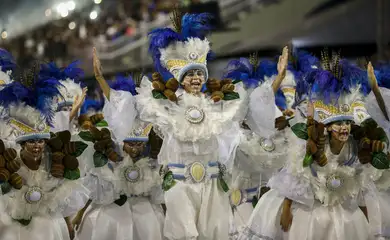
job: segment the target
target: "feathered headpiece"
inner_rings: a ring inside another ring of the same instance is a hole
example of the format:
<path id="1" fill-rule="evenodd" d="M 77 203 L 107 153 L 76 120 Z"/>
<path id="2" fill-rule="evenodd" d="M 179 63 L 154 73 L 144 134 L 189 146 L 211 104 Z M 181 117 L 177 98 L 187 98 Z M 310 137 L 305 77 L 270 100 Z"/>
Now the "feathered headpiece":
<path id="1" fill-rule="evenodd" d="M 103 98 L 100 100 L 95 100 L 91 98 L 87 98 L 84 102 L 80 110 L 80 115 L 85 115 L 89 116 L 97 113 L 102 111 L 102 110 L 104 106 L 104 98 Z"/>
<path id="2" fill-rule="evenodd" d="M 137 95 L 136 88 L 136 84 L 131 76 L 127 77 L 126 77 L 122 75 L 117 75 L 115 79 L 111 81 L 109 81 L 109 85 L 111 89 L 129 92 L 134 96 L 135 95 Z"/>
<path id="3" fill-rule="evenodd" d="M 204 71 L 206 80 L 208 79 L 207 60 L 211 57 L 210 44 L 206 37 L 211 29 L 209 22 L 211 15 L 207 13 L 197 14 L 186 14 L 184 15 L 177 10 L 175 10 L 171 19 L 174 27 L 174 29 L 169 28 L 155 29 L 149 33 L 150 44 L 149 47 L 149 51 L 152 56 L 156 70 L 163 76 L 164 80 L 174 77 L 180 82 L 181 82 L 186 72 L 193 69 L 199 69 Z"/>
<path id="4" fill-rule="evenodd" d="M 367 76 L 367 72 L 352 64 L 346 60 L 342 60 L 339 54 L 333 54 L 331 59 L 327 52 L 323 52 L 321 61 L 322 65 L 321 69 L 316 69 L 309 73 L 306 80 L 309 85 L 309 97 L 314 104 L 315 112 L 315 118 L 325 124 L 342 120 L 354 120 L 354 114 L 359 107 L 365 107 L 362 101 L 364 96 L 368 94 L 369 90 Z"/>
<path id="5" fill-rule="evenodd" d="M 0 104 L 6 109 L 9 126 L 13 128 L 16 136 L 16 141 L 19 142 L 25 141 L 30 139 L 43 138 L 45 139 L 50 137 L 49 133 L 54 114 L 53 104 L 54 98 L 59 94 L 58 87 L 60 84 L 58 80 L 54 78 L 41 78 L 38 73 L 41 65 L 35 64 L 32 69 L 18 78 L 13 82 L 0 91 Z"/>
<path id="6" fill-rule="evenodd" d="M 64 106 L 72 106 L 73 103 L 76 96 L 82 96 L 82 88 L 81 84 L 80 79 L 84 74 L 83 70 L 80 68 L 78 68 L 79 61 L 75 61 L 70 64 L 64 68 L 59 68 L 55 63 L 51 63 L 43 65 L 40 72 L 40 78 L 54 78 L 60 81 L 61 85 L 59 86 L 59 90 L 60 94 L 56 97 L 57 110 Z"/>
<path id="7" fill-rule="evenodd" d="M 6 85 L 12 82 L 12 80 L 11 75 L 13 71 L 15 71 L 17 65 L 12 55 L 7 51 L 1 48 L 0 49 L 0 91 Z"/>

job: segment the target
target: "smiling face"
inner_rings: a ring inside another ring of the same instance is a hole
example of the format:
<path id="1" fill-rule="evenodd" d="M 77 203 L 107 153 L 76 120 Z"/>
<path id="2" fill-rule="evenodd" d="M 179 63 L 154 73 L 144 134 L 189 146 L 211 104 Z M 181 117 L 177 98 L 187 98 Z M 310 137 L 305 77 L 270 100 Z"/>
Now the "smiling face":
<path id="1" fill-rule="evenodd" d="M 136 158 L 140 156 L 145 150 L 147 142 L 137 141 L 132 141 L 130 142 L 124 142 L 123 150 L 132 158 Z"/>
<path id="2" fill-rule="evenodd" d="M 24 143 L 24 149 L 28 152 L 30 153 L 37 159 L 41 158 L 45 148 L 46 142 L 44 139 L 32 139 L 34 140 L 29 140 Z"/>
<path id="3" fill-rule="evenodd" d="M 189 70 L 185 75 L 181 84 L 182 84 L 184 88 L 187 92 L 196 94 L 200 92 L 202 88 L 206 81 L 205 80 L 205 72 L 199 69 L 195 69 L 193 70 Z"/>
<path id="4" fill-rule="evenodd" d="M 332 135 L 332 139 L 333 138 L 341 142 L 346 142 L 348 139 L 350 134 L 351 128 L 351 121 L 339 121 L 334 123 L 333 123 L 329 126 L 328 127 L 328 131 L 330 131 Z"/>

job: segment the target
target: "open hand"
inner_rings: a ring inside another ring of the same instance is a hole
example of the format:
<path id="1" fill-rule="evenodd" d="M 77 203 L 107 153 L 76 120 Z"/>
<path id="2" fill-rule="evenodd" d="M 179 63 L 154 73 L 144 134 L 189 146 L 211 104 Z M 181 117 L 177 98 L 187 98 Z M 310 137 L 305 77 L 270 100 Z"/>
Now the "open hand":
<path id="1" fill-rule="evenodd" d="M 87 95 L 88 88 L 86 87 L 82 89 L 82 93 L 80 97 L 78 94 L 75 98 L 72 108 L 73 109 L 77 110 L 78 112 L 78 110 L 83 104 Z"/>
<path id="2" fill-rule="evenodd" d="M 277 66 L 278 74 L 282 76 L 283 78 L 285 77 L 288 63 L 288 48 L 287 46 L 283 48 L 282 54 L 279 58 L 279 60 Z"/>
<path id="3" fill-rule="evenodd" d="M 96 79 L 101 78 L 103 78 L 103 73 L 101 63 L 99 58 L 98 58 L 96 49 L 94 46 L 93 51 L 93 65 L 95 77 Z"/>

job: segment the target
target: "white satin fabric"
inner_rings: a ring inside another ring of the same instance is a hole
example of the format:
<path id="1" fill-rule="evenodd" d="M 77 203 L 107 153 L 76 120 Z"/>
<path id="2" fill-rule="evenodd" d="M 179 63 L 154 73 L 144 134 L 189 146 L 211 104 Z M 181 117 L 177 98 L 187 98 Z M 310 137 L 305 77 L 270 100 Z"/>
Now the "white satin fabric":
<path id="1" fill-rule="evenodd" d="M 162 233 L 163 229 L 164 215 L 163 210 L 160 205 L 152 204 L 148 197 L 134 197 L 129 199 L 124 205 L 120 206 L 114 203 L 107 205 L 102 205 L 92 204 L 87 210 L 83 218 L 82 224 L 76 235 L 76 240 L 158 240 L 163 240 Z"/>
<path id="2" fill-rule="evenodd" d="M 229 232 L 230 206 L 227 193 L 223 192 L 220 188 L 216 179 L 212 179 L 204 183 L 194 184 L 177 181 L 176 185 L 165 193 L 165 201 L 167 209 L 165 221 L 164 236 L 170 240 L 205 240 L 228 239 Z"/>

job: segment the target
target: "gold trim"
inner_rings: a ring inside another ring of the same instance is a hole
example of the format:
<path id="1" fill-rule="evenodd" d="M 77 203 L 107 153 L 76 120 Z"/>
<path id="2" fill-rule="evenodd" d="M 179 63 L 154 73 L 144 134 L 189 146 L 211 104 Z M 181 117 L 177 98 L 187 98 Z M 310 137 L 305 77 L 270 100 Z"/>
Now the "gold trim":
<path id="1" fill-rule="evenodd" d="M 46 125 L 45 129 L 43 131 L 39 131 L 36 129 L 32 128 L 29 126 L 21 122 L 16 120 L 17 119 L 10 119 L 10 124 L 14 126 L 25 133 L 29 134 L 34 133 L 49 133 L 50 131 L 50 127 Z"/>

